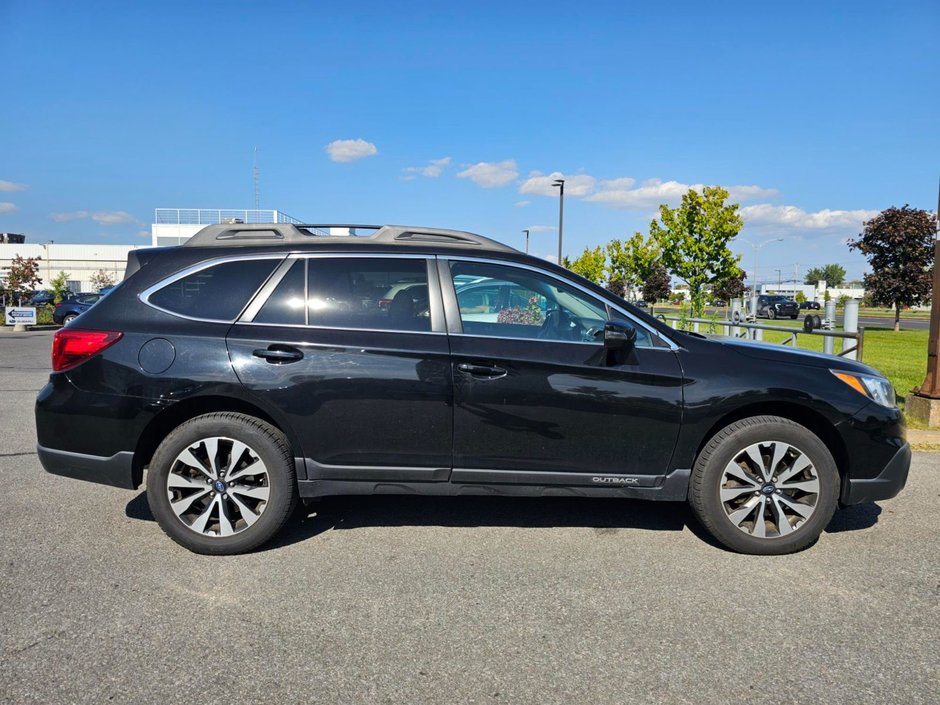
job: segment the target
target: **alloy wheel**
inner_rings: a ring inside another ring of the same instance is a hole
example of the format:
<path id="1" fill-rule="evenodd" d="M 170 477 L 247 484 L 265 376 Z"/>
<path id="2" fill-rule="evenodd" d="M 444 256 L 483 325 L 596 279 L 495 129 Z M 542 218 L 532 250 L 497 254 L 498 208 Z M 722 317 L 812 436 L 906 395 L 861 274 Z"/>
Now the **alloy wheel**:
<path id="1" fill-rule="evenodd" d="M 241 441 L 225 437 L 215 436 L 196 441 L 177 455 L 167 476 L 166 489 L 172 511 L 184 526 L 201 535 L 211 537 L 225 537 L 240 533 L 254 524 L 260 517 L 268 503 L 270 490 L 268 470 L 258 453 Z"/>
<path id="2" fill-rule="evenodd" d="M 814 464 L 806 454 L 795 446 L 781 441 L 766 441 L 746 446 L 727 464 L 721 476 L 719 490 L 721 504 L 729 521 L 746 534 L 759 538 L 773 539 L 789 535 L 805 524 L 815 511 L 820 491 L 820 480 Z"/>

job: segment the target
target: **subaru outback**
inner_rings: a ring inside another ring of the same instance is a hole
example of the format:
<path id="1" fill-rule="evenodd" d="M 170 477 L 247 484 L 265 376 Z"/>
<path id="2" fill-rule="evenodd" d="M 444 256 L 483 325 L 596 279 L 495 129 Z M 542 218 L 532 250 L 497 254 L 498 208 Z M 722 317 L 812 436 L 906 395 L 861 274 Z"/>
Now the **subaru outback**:
<path id="1" fill-rule="evenodd" d="M 725 547 L 749 554 L 781 554 L 803 549 L 816 541 L 838 507 L 894 497 L 905 485 L 911 458 L 893 388 L 880 372 L 856 361 L 776 346 L 676 331 L 586 279 L 484 237 L 459 231 L 395 226 L 371 227 L 367 236 L 333 236 L 322 226 L 225 224 L 206 227 L 180 247 L 132 251 L 122 284 L 54 336 L 51 377 L 36 399 L 38 454 L 47 472 L 134 490 L 145 481 L 152 514 L 169 537 L 194 552 L 223 555 L 253 550 L 278 533 L 297 503 L 328 495 L 382 494 L 616 497 L 688 502 L 699 522 Z"/>

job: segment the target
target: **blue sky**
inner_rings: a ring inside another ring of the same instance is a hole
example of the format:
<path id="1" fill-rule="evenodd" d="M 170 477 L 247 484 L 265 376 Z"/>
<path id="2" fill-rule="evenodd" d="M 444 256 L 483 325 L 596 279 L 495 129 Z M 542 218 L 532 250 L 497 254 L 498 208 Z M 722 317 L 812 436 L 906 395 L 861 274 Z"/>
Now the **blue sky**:
<path id="1" fill-rule="evenodd" d="M 741 202 L 748 223 L 739 239 L 758 243 L 782 236 L 761 251 L 759 280 L 793 279 L 795 267 L 841 262 L 853 278 L 863 273 L 865 261 L 843 245 L 875 211 L 904 203 L 935 210 L 940 169 L 940 4 L 933 2 L 644 3 L 194 2 L 127 3 L 0 0 L 0 76 L 5 100 L 0 116 L 0 230 L 26 233 L 30 241 L 146 243 L 154 207 L 253 207 L 252 153 L 258 146 L 262 204 L 308 221 L 424 224 L 478 231 L 522 248 L 522 228 L 532 228 L 533 252 L 545 256 L 556 249 L 557 199 L 545 185 L 554 171 L 566 176 L 565 252 L 646 230 L 658 202 L 674 202 L 689 184 L 721 184 Z M 736 248 L 752 270 L 754 250 L 742 241 Z"/>

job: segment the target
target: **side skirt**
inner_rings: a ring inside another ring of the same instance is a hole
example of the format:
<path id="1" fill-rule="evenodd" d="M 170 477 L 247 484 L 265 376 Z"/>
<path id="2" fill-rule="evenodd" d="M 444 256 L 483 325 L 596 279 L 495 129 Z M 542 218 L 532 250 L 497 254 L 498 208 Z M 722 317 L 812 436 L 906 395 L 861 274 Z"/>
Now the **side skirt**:
<path id="1" fill-rule="evenodd" d="M 534 473 L 482 470 L 462 470 L 454 469 L 451 481 L 412 481 L 323 479 L 298 482 L 300 497 L 307 498 L 340 495 L 402 494 L 411 495 L 442 496 L 472 495 L 477 496 L 558 497 L 613 497 L 668 501 L 686 501 L 690 469 L 676 469 L 666 475 L 658 476 L 621 476 L 613 475 L 573 477 L 566 473 Z M 625 484 L 623 478 L 641 478 L 642 484 Z M 596 477 L 605 478 L 599 482 L 593 482 Z M 474 473 L 469 477 L 460 475 L 463 473 Z M 570 485 L 559 482 L 563 477 Z M 609 482 L 607 478 L 622 478 Z"/>

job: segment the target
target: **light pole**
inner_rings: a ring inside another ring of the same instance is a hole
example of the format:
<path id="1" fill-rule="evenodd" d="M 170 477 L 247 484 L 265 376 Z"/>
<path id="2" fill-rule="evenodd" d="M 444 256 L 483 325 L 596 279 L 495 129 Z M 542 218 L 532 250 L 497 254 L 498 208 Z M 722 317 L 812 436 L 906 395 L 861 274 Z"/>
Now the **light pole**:
<path id="1" fill-rule="evenodd" d="M 782 284 L 781 276 L 781 269 L 777 268 L 779 269 L 775 269 L 778 275 L 778 283 L 777 292 L 778 294 Z"/>
<path id="2" fill-rule="evenodd" d="M 760 249 L 769 244 L 783 240 L 783 238 L 772 238 L 760 243 L 748 243 L 754 248 L 755 252 L 754 283 L 752 291 L 753 296 L 757 295 L 758 276 L 759 266 L 759 255 Z"/>
<path id="3" fill-rule="evenodd" d="M 529 229 L 526 229 L 522 231 L 525 235 L 525 253 L 528 254 L 529 252 L 529 236 L 530 232 Z"/>
<path id="4" fill-rule="evenodd" d="M 558 238 L 558 263 L 561 267 L 563 258 L 563 215 L 564 193 L 564 179 L 555 179 L 551 186 L 560 188 L 559 215 Z"/>

